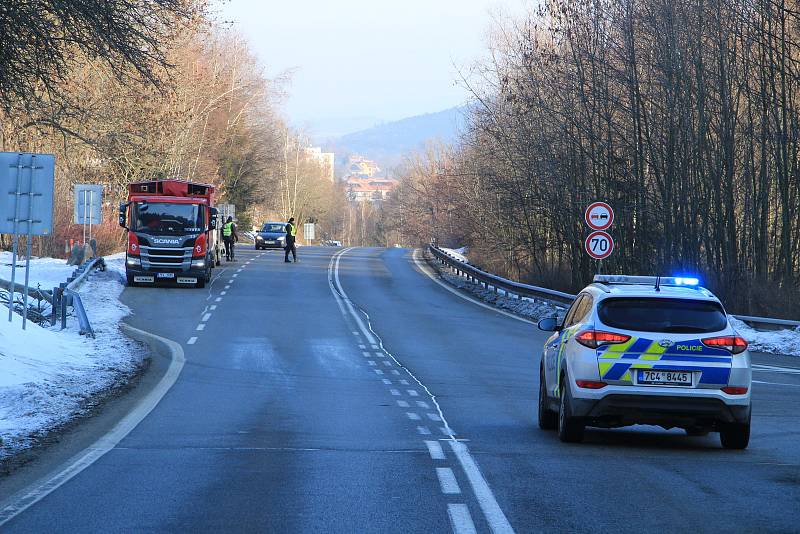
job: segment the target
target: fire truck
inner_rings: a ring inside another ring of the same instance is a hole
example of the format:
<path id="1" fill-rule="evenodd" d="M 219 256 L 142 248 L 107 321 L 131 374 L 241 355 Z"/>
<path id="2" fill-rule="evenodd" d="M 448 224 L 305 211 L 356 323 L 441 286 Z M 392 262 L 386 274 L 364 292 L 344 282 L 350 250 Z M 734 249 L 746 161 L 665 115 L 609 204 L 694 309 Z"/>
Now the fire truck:
<path id="1" fill-rule="evenodd" d="M 219 262 L 219 248 L 217 228 L 217 210 L 213 205 L 214 186 L 206 184 L 177 180 L 156 180 L 129 184 L 127 202 L 119 206 L 119 224 L 127 230 L 126 275 L 128 286 L 145 285 L 154 285 L 159 282 L 169 282 L 183 286 L 204 287 L 211 278 L 211 269 Z"/>

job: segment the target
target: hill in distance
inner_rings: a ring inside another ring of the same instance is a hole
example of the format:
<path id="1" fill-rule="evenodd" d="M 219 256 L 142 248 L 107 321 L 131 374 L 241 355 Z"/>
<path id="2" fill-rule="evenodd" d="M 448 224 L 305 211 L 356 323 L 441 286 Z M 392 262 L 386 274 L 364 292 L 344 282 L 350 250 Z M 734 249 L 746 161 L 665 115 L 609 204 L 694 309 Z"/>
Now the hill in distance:
<path id="1" fill-rule="evenodd" d="M 463 107 L 455 107 L 443 111 L 421 115 L 382 124 L 363 130 L 341 136 L 326 143 L 325 148 L 336 153 L 337 165 L 343 165 L 351 154 L 357 154 L 373 160 L 384 170 L 389 170 L 401 163 L 403 155 L 411 151 L 424 148 L 425 142 L 438 141 L 445 143 L 455 143 L 464 123 Z"/>

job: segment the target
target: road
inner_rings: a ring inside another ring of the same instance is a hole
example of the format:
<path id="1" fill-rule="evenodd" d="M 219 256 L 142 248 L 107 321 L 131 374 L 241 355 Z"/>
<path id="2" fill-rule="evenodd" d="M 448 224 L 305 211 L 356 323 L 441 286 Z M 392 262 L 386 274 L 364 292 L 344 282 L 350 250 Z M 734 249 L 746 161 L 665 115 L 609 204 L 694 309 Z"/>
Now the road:
<path id="1" fill-rule="evenodd" d="M 800 359 L 755 354 L 754 425 L 750 448 L 742 452 L 721 450 L 716 434 L 697 438 L 647 427 L 587 431 L 586 443 L 567 446 L 536 426 L 537 363 L 545 336 L 532 325 L 477 305 L 435 283 L 415 266 L 409 251 L 400 249 L 342 249 L 301 248 L 299 264 L 284 264 L 282 254 L 240 250 L 240 262 L 227 265 L 206 290 L 130 288 L 122 296 L 135 313 L 128 323 L 183 344 L 186 363 L 176 382 L 153 411 L 115 447 L 50 494 L 1 527 L 2 532 L 161 532 L 168 531 L 327 532 L 686 532 L 797 532 L 800 521 L 800 428 L 796 411 L 800 397 Z"/>

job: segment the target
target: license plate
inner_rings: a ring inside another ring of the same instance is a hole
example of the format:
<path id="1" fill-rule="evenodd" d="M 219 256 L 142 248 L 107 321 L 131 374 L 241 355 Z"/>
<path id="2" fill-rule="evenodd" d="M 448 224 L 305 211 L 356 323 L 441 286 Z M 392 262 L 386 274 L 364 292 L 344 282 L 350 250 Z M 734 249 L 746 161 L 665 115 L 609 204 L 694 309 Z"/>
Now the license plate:
<path id="1" fill-rule="evenodd" d="M 267 239 L 266 244 L 275 244 L 275 241 L 273 240 L 268 240 Z"/>
<path id="2" fill-rule="evenodd" d="M 638 384 L 657 385 L 669 385 L 692 386 L 692 373 L 688 371 L 649 370 L 638 370 L 637 377 Z"/>
<path id="3" fill-rule="evenodd" d="M 150 283 L 154 282 L 154 278 L 151 276 L 134 276 L 134 282 L 139 283 Z"/>
<path id="4" fill-rule="evenodd" d="M 178 277 L 177 279 L 177 283 L 182 284 L 196 284 L 197 282 L 197 278 L 182 277 Z"/>
<path id="5" fill-rule="evenodd" d="M 159 272 L 161 273 L 157 273 L 157 277 L 163 279 L 171 279 L 175 277 L 175 273 L 167 272 Z"/>

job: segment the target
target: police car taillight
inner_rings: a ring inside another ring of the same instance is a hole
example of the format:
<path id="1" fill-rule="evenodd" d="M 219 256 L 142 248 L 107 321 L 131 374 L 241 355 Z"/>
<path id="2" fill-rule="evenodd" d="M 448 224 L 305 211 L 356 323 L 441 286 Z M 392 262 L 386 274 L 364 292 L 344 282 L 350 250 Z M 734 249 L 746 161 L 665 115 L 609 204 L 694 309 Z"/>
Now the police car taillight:
<path id="1" fill-rule="evenodd" d="M 587 347 L 595 349 L 602 345 L 611 344 L 617 344 L 624 343 L 630 340 L 630 336 L 622 334 L 616 333 L 592 330 L 585 330 L 576 335 L 575 338 L 579 343 Z"/>
<path id="2" fill-rule="evenodd" d="M 711 348 L 719 348 L 727 350 L 735 355 L 744 352 L 748 347 L 747 341 L 741 337 L 737 336 L 719 336 L 721 337 L 708 338 L 702 339 L 703 344 Z"/>

